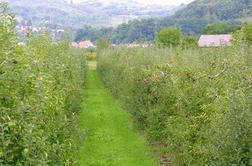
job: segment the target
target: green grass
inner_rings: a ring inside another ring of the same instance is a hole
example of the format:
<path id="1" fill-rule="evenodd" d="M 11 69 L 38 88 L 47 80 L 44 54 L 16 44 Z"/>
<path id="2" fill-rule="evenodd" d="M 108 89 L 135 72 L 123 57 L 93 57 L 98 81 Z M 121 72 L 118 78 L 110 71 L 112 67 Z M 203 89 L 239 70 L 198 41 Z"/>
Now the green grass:
<path id="1" fill-rule="evenodd" d="M 88 64 L 89 69 L 94 70 L 95 70 L 97 66 L 97 62 L 95 61 L 89 61 Z"/>
<path id="2" fill-rule="evenodd" d="M 103 87 L 96 70 L 90 70 L 88 73 L 88 80 L 85 92 L 84 109 L 81 115 L 81 128 L 85 130 L 86 137 L 81 148 L 79 156 L 79 162 L 81 166 L 152 166 L 159 165 L 156 159 L 152 156 L 152 152 L 145 139 L 137 134 L 133 128 L 132 120 L 129 114 L 121 108 L 120 104 L 113 98 L 107 90 Z"/>

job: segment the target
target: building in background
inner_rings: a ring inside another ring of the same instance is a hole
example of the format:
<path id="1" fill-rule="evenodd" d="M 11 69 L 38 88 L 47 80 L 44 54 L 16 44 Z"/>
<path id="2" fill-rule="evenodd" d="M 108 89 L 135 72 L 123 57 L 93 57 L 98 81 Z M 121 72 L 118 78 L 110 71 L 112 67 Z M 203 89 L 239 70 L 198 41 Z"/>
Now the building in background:
<path id="1" fill-rule="evenodd" d="M 227 46 L 231 46 L 232 39 L 232 35 L 226 34 L 224 35 L 201 35 L 201 36 L 198 42 L 198 46 L 201 47 L 216 47 Z"/>
<path id="2" fill-rule="evenodd" d="M 95 48 L 96 46 L 89 40 L 84 40 L 86 41 L 82 41 L 78 44 L 79 48 Z"/>

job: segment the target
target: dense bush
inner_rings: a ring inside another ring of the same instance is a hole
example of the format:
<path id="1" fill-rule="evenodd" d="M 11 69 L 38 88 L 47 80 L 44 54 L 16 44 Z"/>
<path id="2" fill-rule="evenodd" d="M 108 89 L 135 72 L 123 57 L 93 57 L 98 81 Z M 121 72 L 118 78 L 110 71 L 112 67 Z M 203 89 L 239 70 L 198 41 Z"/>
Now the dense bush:
<path id="1" fill-rule="evenodd" d="M 249 25 L 245 25 L 242 29 L 241 31 L 244 33 L 245 41 L 246 39 L 247 43 L 251 45 L 252 43 L 252 24 L 247 24 Z"/>
<path id="2" fill-rule="evenodd" d="M 159 31 L 156 35 L 156 41 L 159 45 L 168 47 L 171 46 L 176 46 L 180 44 L 182 37 L 182 33 L 178 28 L 174 27 L 167 27 L 169 28 L 164 28 Z"/>
<path id="3" fill-rule="evenodd" d="M 52 42 L 47 35 L 43 34 L 37 37 L 30 35 L 25 46 L 18 46 L 14 28 L 15 24 L 14 16 L 8 12 L 7 5 L 1 3 L 0 8 L 0 104 L 0 165 L 74 165 L 74 156 L 77 149 L 75 143 L 75 134 L 77 131 L 78 116 L 80 109 L 80 96 L 86 69 L 85 58 L 82 57 L 82 52 L 78 50 L 71 50 L 66 42 Z"/>
<path id="4" fill-rule="evenodd" d="M 125 105 L 134 116 L 139 125 L 145 130 L 151 141 L 161 141 L 167 147 L 167 151 L 174 155 L 173 162 L 178 165 L 218 165 L 222 166 L 235 165 L 252 165 L 252 71 L 251 48 L 236 48 L 235 46 L 228 48 L 200 49 L 197 48 L 185 50 L 175 49 L 158 49 L 154 48 L 142 49 L 135 49 L 117 48 L 104 50 L 98 54 L 98 69 L 104 83 Z"/>

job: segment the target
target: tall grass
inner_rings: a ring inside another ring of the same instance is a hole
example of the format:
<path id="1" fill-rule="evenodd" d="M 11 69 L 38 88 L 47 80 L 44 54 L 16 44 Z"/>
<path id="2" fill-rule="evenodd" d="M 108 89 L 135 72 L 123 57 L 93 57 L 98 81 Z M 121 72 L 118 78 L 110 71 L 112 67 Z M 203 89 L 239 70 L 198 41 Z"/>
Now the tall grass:
<path id="1" fill-rule="evenodd" d="M 153 48 L 141 49 L 111 48 L 99 52 L 98 59 L 98 70 L 102 78 L 105 85 L 120 99 L 134 116 L 140 127 L 145 130 L 150 141 L 161 141 L 166 147 L 166 151 L 174 155 L 173 162 L 178 165 L 252 165 L 252 72 L 251 49 L 244 46 L 234 47 L 224 48 L 196 49 L 182 50 L 178 48 L 164 49 Z"/>
<path id="2" fill-rule="evenodd" d="M 83 52 L 79 50 L 73 50 L 69 48 L 69 44 L 65 42 L 52 42 L 48 36 L 43 34 L 37 37 L 32 35 L 28 38 L 25 46 L 18 46 L 15 31 L 15 20 L 13 15 L 9 13 L 6 4 L 1 3 L 0 6 L 0 98 L 0 165 L 71 165 L 75 164 L 74 158 L 76 153 L 77 147 L 75 141 L 78 128 L 77 126 L 81 102 L 81 89 L 85 79 L 86 65 L 85 58 L 82 57 Z"/>

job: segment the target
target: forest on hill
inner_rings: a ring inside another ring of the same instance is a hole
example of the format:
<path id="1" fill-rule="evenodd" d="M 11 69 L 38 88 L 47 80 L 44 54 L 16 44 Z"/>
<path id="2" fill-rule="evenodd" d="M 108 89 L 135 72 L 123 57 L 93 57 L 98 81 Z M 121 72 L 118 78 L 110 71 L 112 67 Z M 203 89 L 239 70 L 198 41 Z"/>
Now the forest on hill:
<path id="1" fill-rule="evenodd" d="M 250 18 L 252 15 L 252 0 L 196 0 L 191 3 L 177 11 L 174 15 L 163 18 L 156 18 L 137 20 L 130 21 L 127 23 L 122 24 L 115 28 L 96 28 L 89 26 L 85 26 L 77 31 L 75 40 L 78 41 L 84 39 L 90 39 L 94 41 L 102 37 L 107 37 L 111 43 L 129 43 L 134 42 L 153 41 L 156 32 L 157 32 L 164 27 L 175 26 L 181 29 L 185 34 L 192 35 L 197 35 L 201 33 L 204 27 L 210 24 L 217 22 L 223 21 L 231 25 L 237 26 L 242 24 L 242 20 L 246 20 L 246 18 Z"/>

